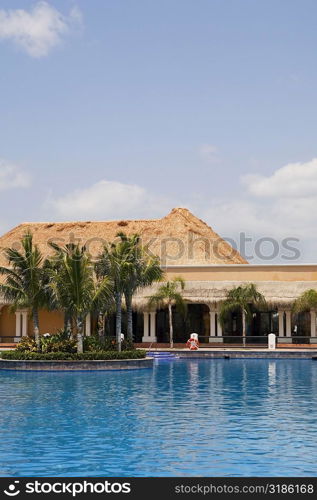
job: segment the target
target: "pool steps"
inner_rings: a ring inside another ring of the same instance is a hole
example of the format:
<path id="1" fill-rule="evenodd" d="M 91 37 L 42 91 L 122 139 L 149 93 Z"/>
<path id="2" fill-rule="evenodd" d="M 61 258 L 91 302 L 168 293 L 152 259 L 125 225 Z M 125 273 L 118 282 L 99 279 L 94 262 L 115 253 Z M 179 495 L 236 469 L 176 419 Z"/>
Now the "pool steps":
<path id="1" fill-rule="evenodd" d="M 149 351 L 147 354 L 147 356 L 152 357 L 155 359 L 162 359 L 166 360 L 171 359 L 175 359 L 179 357 L 177 354 L 171 352 L 153 351 Z"/>

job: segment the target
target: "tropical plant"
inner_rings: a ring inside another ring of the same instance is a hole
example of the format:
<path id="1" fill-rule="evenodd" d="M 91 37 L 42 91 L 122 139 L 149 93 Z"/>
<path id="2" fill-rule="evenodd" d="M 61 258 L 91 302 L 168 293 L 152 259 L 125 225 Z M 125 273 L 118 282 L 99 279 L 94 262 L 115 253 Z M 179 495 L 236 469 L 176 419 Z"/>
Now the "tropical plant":
<path id="1" fill-rule="evenodd" d="M 68 252 L 72 252 L 72 244 L 67 244 L 63 247 L 61 247 L 53 241 L 49 241 L 48 244 L 54 251 L 54 254 L 45 260 L 44 265 L 46 269 L 47 275 L 50 277 L 50 281 L 54 277 L 55 273 L 58 273 L 60 268 L 63 266 L 63 255 Z M 67 310 L 63 309 L 64 317 L 64 324 L 63 331 L 67 333 L 68 336 L 70 336 L 72 332 L 72 321 L 71 312 Z M 53 293 L 52 287 L 50 285 L 50 308 L 57 310 L 60 306 L 57 295 Z"/>
<path id="2" fill-rule="evenodd" d="M 26 352 L 24 351 L 32 352 L 36 352 L 39 350 L 36 343 L 35 339 L 32 337 L 30 337 L 24 336 L 18 343 L 15 350 L 17 351 Z"/>
<path id="3" fill-rule="evenodd" d="M 6 248 L 4 253 L 10 267 L 0 267 L 0 274 L 5 276 L 5 283 L 0 285 L 0 290 L 5 300 L 13 304 L 14 309 L 26 308 L 30 310 L 32 316 L 34 336 L 38 349 L 40 345 L 39 326 L 39 308 L 48 306 L 49 300 L 46 287 L 47 275 L 43 265 L 43 257 L 37 245 L 33 245 L 33 237 L 31 232 L 27 231 L 23 236 L 21 242 L 22 247 L 21 251 L 14 248 Z"/>
<path id="4" fill-rule="evenodd" d="M 313 289 L 309 289 L 302 293 L 295 302 L 293 308 L 294 312 L 297 313 L 304 312 L 312 310 L 317 311 L 317 291 Z"/>
<path id="5" fill-rule="evenodd" d="M 133 325 L 132 302 L 133 294 L 140 288 L 150 286 L 153 282 L 162 280 L 163 272 L 160 266 L 160 262 L 158 257 L 150 256 L 141 244 L 140 237 L 136 234 L 130 237 L 121 232 L 116 236 L 120 237 L 122 245 L 127 253 L 127 258 L 125 263 L 124 276 L 124 286 L 123 286 L 127 315 L 127 335 L 128 339 L 133 340 Z"/>
<path id="6" fill-rule="evenodd" d="M 120 240 L 109 245 L 105 245 L 102 252 L 99 256 L 95 265 L 96 272 L 98 279 L 110 278 L 113 284 L 113 293 L 115 302 L 116 318 L 116 338 L 118 349 L 118 351 L 121 351 L 121 340 L 122 318 L 122 298 L 125 291 L 125 287 L 127 278 L 127 270 L 130 264 L 131 256 L 128 243 L 124 241 Z"/>
<path id="7" fill-rule="evenodd" d="M 116 341 L 112 338 L 104 338 L 101 340 L 99 336 L 94 335 L 92 336 L 84 338 L 84 352 L 89 351 L 97 352 L 98 351 L 117 351 L 117 345 Z M 126 339 L 121 342 L 121 351 L 127 351 L 125 350 L 131 351 L 135 349 L 133 343 L 128 339 Z"/>
<path id="8" fill-rule="evenodd" d="M 83 342 L 84 348 L 84 352 L 91 351 L 96 352 L 106 350 L 104 347 L 104 343 L 100 338 L 99 336 L 93 335 L 91 336 L 85 337 Z"/>
<path id="9" fill-rule="evenodd" d="M 173 348 L 173 306 L 175 305 L 180 312 L 184 312 L 186 309 L 186 304 L 184 300 L 181 292 L 185 287 L 185 282 L 182 277 L 178 276 L 173 278 L 173 279 L 162 284 L 158 289 L 156 293 L 149 298 L 149 307 L 155 306 L 159 308 L 166 307 L 166 305 L 168 309 L 169 325 L 169 329 L 170 347 Z"/>
<path id="10" fill-rule="evenodd" d="M 239 286 L 232 289 L 228 292 L 226 300 L 220 305 L 220 322 L 223 327 L 230 313 L 240 310 L 242 315 L 242 333 L 243 345 L 245 348 L 246 342 L 246 327 L 247 321 L 251 319 L 252 315 L 252 306 L 257 307 L 264 307 L 266 303 L 263 295 L 259 292 L 254 284 L 251 283 Z"/>
<path id="11" fill-rule="evenodd" d="M 41 352 L 45 353 L 52 352 L 76 352 L 77 348 L 75 339 L 72 338 L 67 330 L 61 330 L 54 334 L 47 334 L 41 335 L 41 345 L 40 343 Z"/>
<path id="12" fill-rule="evenodd" d="M 56 249 L 56 259 L 57 265 L 52 266 L 50 273 L 50 285 L 56 302 L 59 306 L 75 322 L 77 338 L 77 352 L 83 352 L 83 322 L 87 314 L 94 308 L 103 302 L 107 300 L 112 291 L 112 286 L 111 281 L 107 275 L 97 282 L 94 278 L 94 269 L 90 258 L 84 246 L 82 247 L 78 244 L 69 244 L 62 249 Z"/>

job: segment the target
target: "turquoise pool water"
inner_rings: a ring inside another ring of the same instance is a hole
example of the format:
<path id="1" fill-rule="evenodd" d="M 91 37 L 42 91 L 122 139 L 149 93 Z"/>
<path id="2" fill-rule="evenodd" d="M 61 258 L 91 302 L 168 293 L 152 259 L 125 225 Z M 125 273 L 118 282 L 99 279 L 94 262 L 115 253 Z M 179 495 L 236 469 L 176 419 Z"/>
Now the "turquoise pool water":
<path id="1" fill-rule="evenodd" d="M 0 476 L 259 476 L 317 476 L 317 362 L 306 360 L 249 360 L 181 360 L 157 362 L 154 369 L 119 372 L 44 373 L 0 372 Z"/>

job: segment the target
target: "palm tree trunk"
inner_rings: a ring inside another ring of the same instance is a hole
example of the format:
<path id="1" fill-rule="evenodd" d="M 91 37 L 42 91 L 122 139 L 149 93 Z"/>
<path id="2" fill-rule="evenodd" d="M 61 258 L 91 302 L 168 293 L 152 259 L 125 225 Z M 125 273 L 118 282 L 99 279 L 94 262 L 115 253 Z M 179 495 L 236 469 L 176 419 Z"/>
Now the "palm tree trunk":
<path id="1" fill-rule="evenodd" d="M 72 326 L 71 319 L 68 319 L 66 330 L 68 338 L 71 338 L 72 336 Z"/>
<path id="2" fill-rule="evenodd" d="M 66 331 L 68 326 L 69 316 L 68 318 L 68 313 L 66 310 L 64 313 L 64 331 Z"/>
<path id="3" fill-rule="evenodd" d="M 121 293 L 117 291 L 116 296 L 116 339 L 119 353 L 121 350 L 121 338 L 122 318 L 122 310 L 121 297 Z"/>
<path id="4" fill-rule="evenodd" d="M 131 295 L 127 294 L 125 297 L 127 313 L 127 338 L 132 341 L 133 341 L 133 324 L 132 305 L 132 299 Z"/>
<path id="5" fill-rule="evenodd" d="M 102 312 L 99 312 L 98 317 L 98 335 L 101 342 L 105 341 L 104 340 L 104 316 Z"/>
<path id="6" fill-rule="evenodd" d="M 72 335 L 74 339 L 77 338 L 77 321 L 76 317 L 73 317 L 71 321 L 71 329 Z"/>
<path id="7" fill-rule="evenodd" d="M 71 324 L 71 319 L 70 315 L 68 311 L 65 311 L 64 314 L 64 332 L 66 332 L 68 337 L 71 337 L 71 329 L 72 331 Z"/>
<path id="8" fill-rule="evenodd" d="M 39 319 L 38 310 L 37 308 L 33 308 L 32 314 L 33 320 L 33 326 L 34 336 L 38 351 L 39 349 L 40 351 L 40 343 L 39 324 Z"/>
<path id="9" fill-rule="evenodd" d="M 83 318 L 80 316 L 78 316 L 77 319 L 77 352 L 79 353 L 83 353 Z"/>
<path id="10" fill-rule="evenodd" d="M 246 317 L 244 309 L 242 312 L 242 323 L 243 329 L 242 333 L 243 341 L 243 347 L 247 346 L 246 345 Z"/>
<path id="11" fill-rule="evenodd" d="M 173 330 L 172 313 L 172 306 L 170 303 L 168 306 L 169 322 L 169 326 L 170 344 L 170 348 L 173 348 Z"/>

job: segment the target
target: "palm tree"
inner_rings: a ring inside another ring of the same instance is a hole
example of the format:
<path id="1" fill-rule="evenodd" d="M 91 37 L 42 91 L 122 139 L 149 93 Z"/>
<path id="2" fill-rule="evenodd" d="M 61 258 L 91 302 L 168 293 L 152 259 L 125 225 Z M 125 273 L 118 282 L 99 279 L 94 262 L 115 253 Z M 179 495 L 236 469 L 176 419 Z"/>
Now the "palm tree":
<path id="1" fill-rule="evenodd" d="M 58 248 L 57 265 L 52 267 L 50 285 L 57 302 L 67 315 L 74 320 L 76 326 L 77 342 L 77 352 L 83 352 L 83 323 L 86 316 L 93 308 L 98 308 L 105 301 L 107 301 L 109 296 L 112 292 L 112 286 L 110 278 L 107 276 L 97 282 L 94 278 L 94 269 L 90 258 L 85 248 L 78 245 L 70 244 L 62 249 Z"/>
<path id="2" fill-rule="evenodd" d="M 55 274 L 59 272 L 59 270 L 63 265 L 63 254 L 68 252 L 72 252 L 72 244 L 66 244 L 65 247 L 61 247 L 53 242 L 48 242 L 48 245 L 53 249 L 55 253 L 44 261 L 44 266 L 47 270 L 47 273 L 51 281 Z M 64 332 L 67 332 L 69 336 L 71 335 L 72 325 L 72 319 L 70 311 L 64 310 Z M 50 309 L 56 310 L 60 307 L 57 296 L 53 292 L 53 288 L 49 282 L 50 298 Z"/>
<path id="3" fill-rule="evenodd" d="M 102 252 L 99 256 L 95 265 L 96 274 L 99 279 L 103 279 L 107 277 L 111 279 L 113 285 L 113 289 L 116 311 L 116 338 L 118 349 L 118 351 L 121 351 L 121 339 L 122 317 L 122 298 L 124 293 L 127 273 L 127 269 L 130 257 L 130 253 L 127 248 L 128 246 L 126 242 L 120 241 L 109 245 L 105 245 Z"/>
<path id="4" fill-rule="evenodd" d="M 33 329 L 34 335 L 38 349 L 40 348 L 39 321 L 39 308 L 47 306 L 48 299 L 45 286 L 47 277 L 46 272 L 43 266 L 43 257 L 37 245 L 33 245 L 33 237 L 31 232 L 27 231 L 23 236 L 21 241 L 22 247 L 22 252 L 12 248 L 5 248 L 5 255 L 10 267 L 0 267 L 0 274 L 5 276 L 5 283 L 0 285 L 0 291 L 6 300 L 13 303 L 14 309 L 21 308 L 27 308 L 31 311 L 33 323 Z"/>
<path id="5" fill-rule="evenodd" d="M 127 336 L 131 341 L 133 338 L 133 326 L 132 303 L 133 294 L 140 288 L 150 286 L 153 282 L 162 280 L 163 272 L 160 266 L 160 262 L 158 257 L 149 256 L 144 248 L 141 244 L 139 235 L 136 234 L 130 237 L 121 232 L 116 236 L 120 237 L 122 243 L 127 253 L 127 257 L 124 268 L 124 272 L 125 276 L 124 281 L 124 294 L 127 313 Z"/>
<path id="6" fill-rule="evenodd" d="M 312 310 L 317 311 L 317 291 L 313 289 L 309 289 L 302 293 L 300 297 L 295 301 L 293 308 L 294 312 L 298 313 L 300 312 L 304 312 Z"/>
<path id="7" fill-rule="evenodd" d="M 186 304 L 182 296 L 181 292 L 185 287 L 185 282 L 182 277 L 178 276 L 179 277 L 174 277 L 171 281 L 167 281 L 159 287 L 156 293 L 149 298 L 149 306 L 151 307 L 155 305 L 160 308 L 166 306 L 168 307 L 169 327 L 170 347 L 173 348 L 173 325 L 172 308 L 174 304 L 179 310 L 184 311 L 186 307 Z M 178 291 L 180 287 L 181 291 Z"/>
<path id="8" fill-rule="evenodd" d="M 258 307 L 265 306 L 266 302 L 264 296 L 259 292 L 254 284 L 250 283 L 248 284 L 239 286 L 234 288 L 228 292 L 226 300 L 220 305 L 220 321 L 223 327 L 230 313 L 240 310 L 242 314 L 242 331 L 243 345 L 245 348 L 246 342 L 246 322 L 252 318 L 252 306 Z"/>

